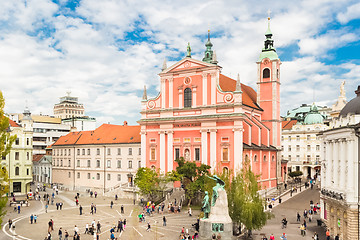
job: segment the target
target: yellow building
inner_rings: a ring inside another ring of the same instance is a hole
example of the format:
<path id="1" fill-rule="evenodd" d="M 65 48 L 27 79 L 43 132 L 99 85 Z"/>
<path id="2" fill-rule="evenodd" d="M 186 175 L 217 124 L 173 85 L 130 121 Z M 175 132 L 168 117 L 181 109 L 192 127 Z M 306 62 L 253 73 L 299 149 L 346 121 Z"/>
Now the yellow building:
<path id="1" fill-rule="evenodd" d="M 13 121 L 9 119 L 9 129 L 12 135 L 17 135 L 17 139 L 14 143 L 10 152 L 6 157 L 1 160 L 1 165 L 6 167 L 8 171 L 9 177 L 9 188 L 10 193 L 14 193 L 16 195 L 23 195 L 30 191 L 30 184 L 32 181 L 32 133 L 33 135 L 31 124 L 27 124 L 28 119 L 26 117 L 30 117 L 30 121 L 31 119 L 30 115 L 27 115 L 27 111 L 25 111 L 25 118 L 22 126 Z"/>

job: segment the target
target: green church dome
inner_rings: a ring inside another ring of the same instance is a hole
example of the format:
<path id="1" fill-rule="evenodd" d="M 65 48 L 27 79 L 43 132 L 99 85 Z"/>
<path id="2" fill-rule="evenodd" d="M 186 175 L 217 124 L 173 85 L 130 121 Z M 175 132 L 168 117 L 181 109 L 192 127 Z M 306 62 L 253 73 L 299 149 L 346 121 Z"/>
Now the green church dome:
<path id="1" fill-rule="evenodd" d="M 317 108 L 315 104 L 313 104 L 310 111 L 306 116 L 304 120 L 304 124 L 308 125 L 313 124 L 319 124 L 323 123 L 324 119 L 324 117 L 319 113 Z"/>

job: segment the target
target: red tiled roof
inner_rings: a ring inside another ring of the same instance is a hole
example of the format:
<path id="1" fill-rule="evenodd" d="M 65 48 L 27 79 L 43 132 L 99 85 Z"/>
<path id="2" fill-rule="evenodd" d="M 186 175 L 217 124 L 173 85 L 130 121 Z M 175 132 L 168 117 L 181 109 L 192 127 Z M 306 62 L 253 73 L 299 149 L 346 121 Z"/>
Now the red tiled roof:
<path id="1" fill-rule="evenodd" d="M 88 131 L 72 132 L 66 135 L 59 138 L 52 146 L 63 145 L 75 145 L 98 144 L 104 144 L 127 143 L 140 143 L 141 141 L 140 130 L 140 126 L 131 126 L 125 125 L 127 126 L 107 124 L 103 124 L 94 131 Z"/>
<path id="2" fill-rule="evenodd" d="M 244 84 L 241 84 L 241 88 L 242 92 L 243 92 L 242 97 L 243 104 L 253 108 L 260 109 L 262 109 L 256 104 L 257 98 L 257 94 L 254 89 Z M 236 80 L 230 78 L 224 75 L 220 74 L 219 79 L 219 84 L 222 90 L 225 91 L 235 91 L 236 87 Z"/>
<path id="3" fill-rule="evenodd" d="M 9 119 L 9 123 L 11 127 L 22 127 L 20 125 L 13 121 L 14 120 Z"/>
<path id="4" fill-rule="evenodd" d="M 285 120 L 287 121 L 282 121 L 282 129 L 289 130 L 297 123 L 297 120 Z"/>
<path id="5" fill-rule="evenodd" d="M 33 157 L 33 162 L 37 162 L 41 160 L 41 158 L 45 155 L 43 154 L 34 154 Z"/>

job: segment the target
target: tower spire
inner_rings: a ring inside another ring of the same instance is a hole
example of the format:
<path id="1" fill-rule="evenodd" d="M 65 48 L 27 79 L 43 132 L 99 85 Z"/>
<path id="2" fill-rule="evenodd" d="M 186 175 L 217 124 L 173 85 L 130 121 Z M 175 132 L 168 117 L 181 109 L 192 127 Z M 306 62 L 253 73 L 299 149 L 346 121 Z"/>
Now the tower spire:
<path id="1" fill-rule="evenodd" d="M 239 72 L 237 76 L 236 87 L 235 92 L 242 92 L 241 89 L 241 85 Z"/>
<path id="2" fill-rule="evenodd" d="M 210 30 L 208 30 L 208 39 L 205 45 L 206 46 L 205 55 L 203 59 L 201 60 L 208 63 L 212 63 L 213 57 L 213 52 L 212 47 L 213 45 L 210 40 Z"/>
<path id="3" fill-rule="evenodd" d="M 146 85 L 144 85 L 144 88 L 142 100 L 147 100 L 147 94 Z"/>
<path id="4" fill-rule="evenodd" d="M 162 70 L 163 72 L 166 68 L 167 70 L 167 64 L 166 59 L 165 57 L 163 64 L 161 71 Z"/>
<path id="5" fill-rule="evenodd" d="M 269 58 L 270 60 L 277 59 L 278 59 L 278 56 L 274 47 L 274 41 L 272 37 L 273 35 L 270 28 L 270 15 L 271 11 L 269 9 L 268 11 L 268 27 L 265 33 L 265 36 L 266 38 L 264 42 L 264 46 L 260 55 L 259 60 L 260 61 L 265 58 Z"/>

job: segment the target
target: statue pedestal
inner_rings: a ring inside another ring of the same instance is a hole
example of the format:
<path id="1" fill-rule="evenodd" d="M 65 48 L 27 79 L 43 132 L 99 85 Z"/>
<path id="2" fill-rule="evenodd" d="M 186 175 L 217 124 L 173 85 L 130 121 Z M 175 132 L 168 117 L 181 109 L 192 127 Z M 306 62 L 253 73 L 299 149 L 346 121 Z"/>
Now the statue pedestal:
<path id="1" fill-rule="evenodd" d="M 218 198 L 216 201 L 215 205 L 211 207 L 209 219 L 200 219 L 200 229 L 199 233 L 202 238 L 207 239 L 211 239 L 212 234 L 215 233 L 217 236 L 220 232 L 222 239 L 231 239 L 233 235 L 233 226 L 232 221 L 229 215 L 228 208 L 228 203 L 227 198 L 226 191 L 222 189 L 218 189 Z"/>

